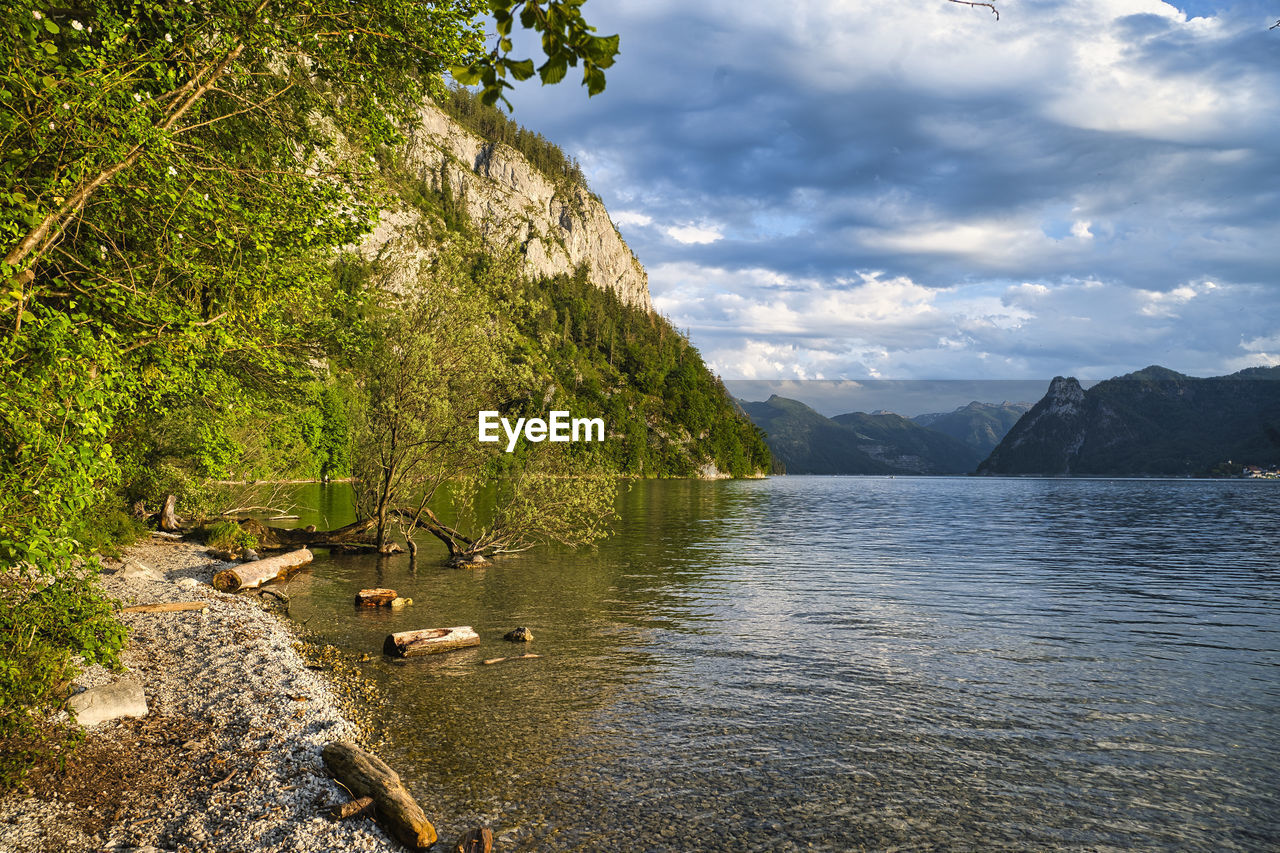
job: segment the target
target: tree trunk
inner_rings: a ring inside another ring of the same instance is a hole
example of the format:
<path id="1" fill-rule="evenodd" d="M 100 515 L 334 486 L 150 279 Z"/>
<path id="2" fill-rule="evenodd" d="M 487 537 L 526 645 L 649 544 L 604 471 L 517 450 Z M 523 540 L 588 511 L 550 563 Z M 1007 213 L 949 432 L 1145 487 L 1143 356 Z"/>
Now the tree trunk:
<path id="1" fill-rule="evenodd" d="M 391 834 L 412 850 L 425 850 L 437 842 L 437 833 L 396 773 L 380 759 L 349 742 L 334 742 L 325 746 L 322 751 L 323 762 L 335 778 L 346 787 L 355 798 L 371 797 L 377 821 Z"/>
<path id="2" fill-rule="evenodd" d="M 160 516 L 159 525 L 163 531 L 173 532 L 179 529 L 179 524 L 175 514 L 176 502 L 176 496 L 171 494 L 166 497 Z"/>
<path id="3" fill-rule="evenodd" d="M 425 629 L 395 633 L 386 637 L 383 650 L 385 654 L 398 657 L 412 657 L 440 653 L 480 645 L 480 637 L 470 626 L 458 626 L 449 628 Z"/>
<path id="4" fill-rule="evenodd" d="M 212 583 L 216 590 L 227 592 L 231 592 L 258 587 L 267 582 L 279 579 L 285 579 L 312 561 L 313 555 L 307 548 L 246 564 L 219 572 L 214 577 Z"/>
<path id="5" fill-rule="evenodd" d="M 373 549 L 372 533 L 375 523 L 370 519 L 359 521 L 331 531 L 318 531 L 313 528 L 286 529 L 269 526 L 255 519 L 239 521 L 242 530 L 258 539 L 258 550 L 280 550 L 301 547 L 324 546 L 334 548 Z"/>

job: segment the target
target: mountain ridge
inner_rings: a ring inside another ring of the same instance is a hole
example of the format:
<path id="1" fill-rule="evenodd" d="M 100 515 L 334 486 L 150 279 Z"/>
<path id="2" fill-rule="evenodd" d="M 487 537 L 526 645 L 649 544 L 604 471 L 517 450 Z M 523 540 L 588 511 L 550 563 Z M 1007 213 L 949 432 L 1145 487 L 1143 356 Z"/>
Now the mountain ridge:
<path id="1" fill-rule="evenodd" d="M 1074 377 L 1055 377 L 1044 397 L 1018 422 L 977 469 L 979 474 L 996 475 L 1091 476 L 1190 476 L 1203 474 L 1226 462 L 1262 464 L 1280 463 L 1280 367 L 1249 368 L 1230 375 L 1205 378 L 1188 376 L 1158 365 L 1151 366 L 1101 382 L 1085 390 Z"/>

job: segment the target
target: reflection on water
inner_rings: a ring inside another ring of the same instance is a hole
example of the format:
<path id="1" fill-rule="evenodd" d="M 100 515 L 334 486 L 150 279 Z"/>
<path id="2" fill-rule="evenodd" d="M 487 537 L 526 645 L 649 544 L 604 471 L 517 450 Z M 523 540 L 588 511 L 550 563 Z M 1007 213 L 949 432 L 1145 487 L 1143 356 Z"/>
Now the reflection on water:
<path id="1" fill-rule="evenodd" d="M 795 478 L 738 482 L 641 482 L 619 496 L 618 534 L 594 550 L 546 549 L 463 572 L 421 558 L 414 574 L 405 557 L 335 556 L 290 583 L 294 616 L 341 648 L 376 653 L 388 631 L 470 623 L 484 638 L 478 649 L 398 663 L 376 657 L 366 665 L 386 698 L 380 712 L 394 745 L 387 753 L 448 838 L 477 822 L 495 827 L 503 850 L 770 850 L 1069 848 L 1271 850 L 1280 844 L 1280 521 L 1275 484 L 1242 482 Z M 335 526 L 351 519 L 345 489 L 315 487 L 298 496 L 306 522 Z M 417 603 L 402 612 L 354 609 L 356 589 L 391 585 Z M 537 638 L 529 648 L 501 642 L 502 634 L 522 624 Z M 542 658 L 481 667 L 480 660 L 528 651 Z"/>

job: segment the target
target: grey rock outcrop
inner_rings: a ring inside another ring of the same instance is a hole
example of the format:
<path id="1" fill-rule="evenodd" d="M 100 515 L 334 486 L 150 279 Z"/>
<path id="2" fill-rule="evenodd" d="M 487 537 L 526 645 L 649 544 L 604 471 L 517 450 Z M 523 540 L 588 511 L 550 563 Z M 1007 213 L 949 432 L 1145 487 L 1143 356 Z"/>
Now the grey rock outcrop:
<path id="1" fill-rule="evenodd" d="M 601 201 L 581 186 L 556 185 L 508 145 L 490 143 L 462 128 L 429 102 L 422 107 L 415 122 L 404 129 L 405 141 L 398 152 L 399 168 L 438 191 L 446 180 L 454 199 L 465 208 L 467 216 L 488 243 L 500 249 L 512 245 L 520 247 L 524 273 L 533 276 L 569 274 L 585 263 L 593 285 L 614 291 L 625 303 L 653 311 L 646 273 L 616 229 Z M 387 286 L 395 290 L 417 275 L 422 262 L 430 258 L 432 250 L 418 239 L 424 215 L 406 203 L 398 209 L 383 211 L 377 228 L 359 246 L 364 257 L 381 261 L 388 277 Z"/>
<path id="2" fill-rule="evenodd" d="M 1026 461 L 1021 463 L 1031 471 L 1018 470 L 1017 473 L 1036 473 L 1061 476 L 1074 474 L 1073 464 L 1085 440 L 1087 423 L 1085 391 L 1076 378 L 1058 376 L 1053 379 L 1045 396 L 1025 415 L 1014 426 L 978 469 L 981 474 L 1004 473 L 1011 457 Z"/>

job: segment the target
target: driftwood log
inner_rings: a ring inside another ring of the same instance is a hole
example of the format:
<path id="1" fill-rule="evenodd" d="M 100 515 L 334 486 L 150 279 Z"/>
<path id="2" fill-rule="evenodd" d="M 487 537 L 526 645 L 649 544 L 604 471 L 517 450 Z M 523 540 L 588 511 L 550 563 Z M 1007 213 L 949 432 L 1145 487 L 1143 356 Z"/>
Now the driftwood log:
<path id="1" fill-rule="evenodd" d="M 168 602 L 127 606 L 120 609 L 120 613 L 151 613 L 193 611 L 203 611 L 209 607 L 209 603 L 205 601 L 187 601 L 185 602 Z"/>
<path id="2" fill-rule="evenodd" d="M 331 531 L 319 531 L 312 525 L 302 528 L 280 528 L 267 525 L 256 519 L 245 519 L 238 522 L 243 530 L 257 539 L 259 551 L 278 551 L 292 548 L 321 546 L 337 549 L 374 550 L 373 537 L 376 526 L 375 520 L 359 521 Z"/>
<path id="3" fill-rule="evenodd" d="M 492 853 L 493 843 L 493 834 L 490 829 L 483 827 L 478 827 L 470 830 L 459 837 L 449 853 Z"/>
<path id="4" fill-rule="evenodd" d="M 532 652 L 521 656 L 505 657 L 501 657 L 482 661 L 482 665 L 491 665 L 503 662 L 514 660 L 535 659 L 541 656 Z"/>
<path id="5" fill-rule="evenodd" d="M 392 602 L 398 597 L 397 593 L 394 589 L 382 588 L 361 589 L 355 596 L 355 605 L 360 606 L 391 606 Z"/>
<path id="6" fill-rule="evenodd" d="M 284 579 L 312 561 L 313 555 L 308 549 L 304 548 L 297 551 L 241 565 L 219 572 L 213 577 L 212 584 L 218 591 L 231 592 L 258 587 L 267 582 L 279 579 Z"/>
<path id="7" fill-rule="evenodd" d="M 355 798 L 372 797 L 375 819 L 395 837 L 412 850 L 424 850 L 432 846 L 438 839 L 436 831 L 396 773 L 380 759 L 349 742 L 332 742 L 322 749 L 322 758 L 327 768 L 339 782 L 347 788 Z"/>
<path id="8" fill-rule="evenodd" d="M 398 657 L 409 657 L 433 654 L 479 645 L 481 639 L 471 626 L 457 626 L 449 628 L 424 629 L 390 634 L 385 638 L 383 650 L 385 654 Z"/>

